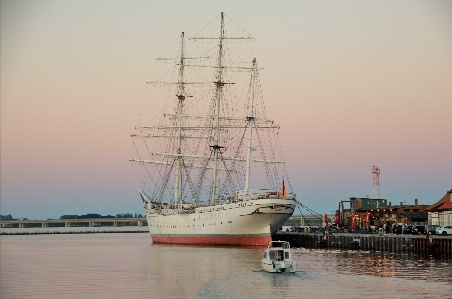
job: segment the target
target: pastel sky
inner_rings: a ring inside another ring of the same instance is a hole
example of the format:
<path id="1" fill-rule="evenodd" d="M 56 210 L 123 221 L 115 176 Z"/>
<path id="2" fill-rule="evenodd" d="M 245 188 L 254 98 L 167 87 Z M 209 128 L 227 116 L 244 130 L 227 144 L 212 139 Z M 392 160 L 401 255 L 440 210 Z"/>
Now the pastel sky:
<path id="1" fill-rule="evenodd" d="M 372 194 L 372 165 L 380 166 L 380 195 L 394 204 L 404 201 L 413 204 L 416 198 L 422 204 L 433 204 L 452 188 L 452 1 L 447 1 L 124 1 L 41 1 L 1 0 L 1 188 L 0 215 L 11 214 L 15 218 L 44 219 L 69 214 L 98 213 L 102 214 L 143 213 L 138 191 L 140 182 L 128 160 L 132 155 L 131 133 L 138 120 L 143 101 L 159 101 L 146 92 L 145 82 L 159 79 L 163 73 L 155 61 L 184 30 L 188 37 L 198 32 L 222 11 L 256 40 L 253 46 L 260 67 L 263 90 L 272 119 L 282 126 L 280 136 L 291 182 L 298 199 L 316 213 L 333 213 L 340 200 Z"/>

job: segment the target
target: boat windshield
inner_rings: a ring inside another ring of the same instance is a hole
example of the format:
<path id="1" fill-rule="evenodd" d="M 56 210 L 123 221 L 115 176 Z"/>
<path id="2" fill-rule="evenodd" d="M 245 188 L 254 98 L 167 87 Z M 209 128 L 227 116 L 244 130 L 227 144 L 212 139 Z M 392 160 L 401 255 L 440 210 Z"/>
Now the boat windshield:
<path id="1" fill-rule="evenodd" d="M 269 252 L 270 254 L 269 258 L 273 261 L 280 261 L 284 260 L 284 251 L 282 250 L 273 250 Z"/>

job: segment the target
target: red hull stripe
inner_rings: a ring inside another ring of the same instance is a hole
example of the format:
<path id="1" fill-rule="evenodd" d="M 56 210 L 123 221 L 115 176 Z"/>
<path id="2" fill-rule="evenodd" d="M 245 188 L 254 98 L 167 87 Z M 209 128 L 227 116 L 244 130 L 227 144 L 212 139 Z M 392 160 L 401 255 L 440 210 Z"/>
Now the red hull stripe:
<path id="1" fill-rule="evenodd" d="M 215 236 L 163 236 L 153 235 L 151 240 L 155 243 L 183 244 L 211 245 L 228 245 L 251 246 L 267 246 L 272 239 L 270 235 L 252 236 L 235 235 L 219 236 L 217 235 Z"/>

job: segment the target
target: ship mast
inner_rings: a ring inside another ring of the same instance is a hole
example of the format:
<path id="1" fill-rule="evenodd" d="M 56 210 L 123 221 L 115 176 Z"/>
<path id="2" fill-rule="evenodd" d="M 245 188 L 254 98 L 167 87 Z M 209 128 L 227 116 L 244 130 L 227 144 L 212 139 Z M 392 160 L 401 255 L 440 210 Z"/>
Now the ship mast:
<path id="1" fill-rule="evenodd" d="M 216 143 L 211 147 L 213 150 L 213 159 L 214 159 L 212 184 L 211 193 L 211 204 L 215 206 L 215 199 L 217 179 L 218 165 L 218 157 L 220 149 L 224 147 L 219 146 L 220 134 L 220 107 L 223 89 L 224 83 L 222 80 L 223 70 L 223 60 L 224 52 L 223 54 L 224 26 L 224 15 L 222 11 L 221 16 L 221 30 L 219 42 L 218 72 L 217 76 L 216 87 L 216 94 L 215 92 L 216 104 L 215 127 L 216 132 L 214 142 Z"/>
<path id="2" fill-rule="evenodd" d="M 244 191 L 245 199 L 246 199 L 249 187 L 250 165 L 251 156 L 252 148 L 252 129 L 255 118 L 254 115 L 254 100 L 255 84 L 256 70 L 257 66 L 256 62 L 256 58 L 253 59 L 253 64 L 252 68 L 253 70 L 252 75 L 253 73 L 252 80 L 252 89 L 251 100 L 250 113 L 248 117 L 246 117 L 247 119 L 249 131 L 248 144 L 248 150 L 246 163 L 246 167 L 245 186 Z"/>
<path id="3" fill-rule="evenodd" d="M 185 98 L 184 73 L 184 32 L 182 32 L 181 37 L 181 44 L 180 65 L 178 85 L 178 91 L 177 95 L 178 101 L 178 125 L 177 148 L 177 154 L 175 158 L 175 175 L 174 198 L 174 204 L 177 205 L 178 201 L 180 181 L 180 169 L 181 153 L 182 131 L 183 121 L 182 114 L 183 106 Z"/>

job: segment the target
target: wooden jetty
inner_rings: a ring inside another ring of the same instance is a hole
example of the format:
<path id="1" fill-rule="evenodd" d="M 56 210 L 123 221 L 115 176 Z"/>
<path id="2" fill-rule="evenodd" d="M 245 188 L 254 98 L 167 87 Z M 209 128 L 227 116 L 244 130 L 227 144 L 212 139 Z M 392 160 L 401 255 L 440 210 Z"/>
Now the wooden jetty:
<path id="1" fill-rule="evenodd" d="M 330 235 L 325 235 L 317 233 L 289 232 L 279 232 L 273 236 L 273 240 L 288 241 L 292 247 L 317 248 L 339 249 L 350 250 L 370 250 L 394 252 L 399 252 L 408 251 L 416 253 L 434 253 L 447 256 L 452 256 L 452 236 L 431 236 L 431 239 L 421 235 L 400 235 L 386 234 L 382 235 L 378 234 L 357 234 L 353 233 L 347 234 L 341 233 L 337 233 Z"/>

